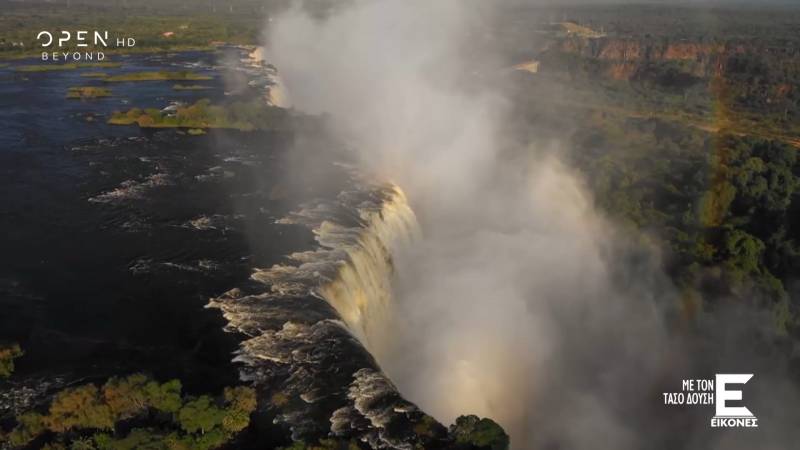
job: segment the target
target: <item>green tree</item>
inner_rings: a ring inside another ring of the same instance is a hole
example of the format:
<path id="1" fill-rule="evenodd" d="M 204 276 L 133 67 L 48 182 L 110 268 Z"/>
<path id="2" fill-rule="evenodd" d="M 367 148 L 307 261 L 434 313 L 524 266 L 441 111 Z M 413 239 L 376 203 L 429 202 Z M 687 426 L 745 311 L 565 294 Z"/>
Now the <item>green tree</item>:
<path id="1" fill-rule="evenodd" d="M 144 410 L 148 405 L 148 399 L 146 395 L 145 388 L 149 378 L 142 374 L 134 374 L 124 378 L 120 378 L 114 377 L 104 384 L 103 389 L 103 396 L 106 403 L 109 407 L 116 420 L 128 418 L 133 416 Z"/>
<path id="2" fill-rule="evenodd" d="M 322 439 L 316 444 L 308 444 L 302 441 L 295 441 L 290 446 L 281 448 L 281 450 L 359 450 L 360 448 L 355 441 L 351 440 L 328 438 L 326 439 Z"/>
<path id="3" fill-rule="evenodd" d="M 510 443 L 509 437 L 505 432 L 502 427 L 492 420 L 487 418 L 482 419 L 472 415 L 458 417 L 450 430 L 455 439 L 457 444 L 466 445 L 470 445 L 484 449 L 491 450 L 508 450 Z"/>
<path id="4" fill-rule="evenodd" d="M 240 431 L 248 426 L 250 421 L 250 414 L 256 409 L 257 403 L 255 390 L 248 387 L 241 386 L 237 387 L 224 388 L 224 397 L 226 404 L 225 414 L 222 424 L 225 429 L 230 432 L 235 433 Z"/>
<path id="5" fill-rule="evenodd" d="M 765 248 L 764 243 L 755 237 L 739 229 L 732 229 L 727 232 L 725 238 L 724 246 L 727 257 L 725 263 L 727 267 L 738 281 L 742 281 L 745 276 L 760 273 L 761 258 Z"/>
<path id="6" fill-rule="evenodd" d="M 156 430 L 152 429 L 137 429 L 132 430 L 128 435 L 117 439 L 113 438 L 108 435 L 95 435 L 94 440 L 97 450 L 165 450 L 168 448 L 164 436 Z"/>
<path id="7" fill-rule="evenodd" d="M 155 381 L 148 382 L 145 387 L 145 391 L 148 404 L 155 409 L 164 412 L 175 413 L 179 411 L 182 405 L 181 393 L 182 387 L 180 380 L 171 380 L 162 384 Z"/>
<path id="8" fill-rule="evenodd" d="M 126 377 L 109 379 L 101 389 L 92 384 L 66 389 L 56 394 L 45 416 L 31 411 L 17 416 L 17 425 L 5 438 L 15 447 L 27 445 L 46 431 L 54 432 L 54 439 L 49 445 L 54 448 L 84 450 L 208 450 L 220 447 L 249 425 L 251 413 L 255 410 L 257 403 L 255 389 L 243 386 L 224 389 L 224 409 L 211 397 L 205 395 L 183 403 L 181 396 L 181 382 L 174 380 L 161 384 L 141 374 L 134 374 Z M 170 421 L 164 422 L 165 414 L 157 415 L 159 428 L 140 428 L 120 437 L 102 430 L 113 430 L 115 422 L 133 417 L 148 419 L 147 411 L 156 411 L 169 414 Z M 90 440 L 73 430 L 97 430 Z"/>
<path id="9" fill-rule="evenodd" d="M 35 412 L 26 412 L 17 417 L 18 426 L 13 429 L 8 435 L 8 440 L 13 447 L 20 447 L 25 445 L 37 437 L 46 430 L 42 415 Z"/>
<path id="10" fill-rule="evenodd" d="M 178 420 L 180 425 L 183 430 L 189 433 L 201 432 L 201 434 L 211 430 L 222 424 L 225 412 L 216 405 L 209 396 L 203 395 L 194 400 L 187 402 L 180 410 L 178 414 Z"/>
<path id="11" fill-rule="evenodd" d="M 112 429 L 114 424 L 114 418 L 110 407 L 104 403 L 98 389 L 95 385 L 90 384 L 82 386 L 63 390 L 56 395 L 49 409 L 49 414 L 44 418 L 44 422 L 51 431 L 62 432 L 74 429 L 86 428 L 99 429 Z"/>
<path id="12" fill-rule="evenodd" d="M 69 448 L 71 450 L 99 450 L 95 446 L 94 441 L 90 438 L 83 437 L 79 437 L 71 442 Z"/>
<path id="13" fill-rule="evenodd" d="M 737 192 L 735 186 L 727 181 L 722 181 L 705 193 L 700 202 L 700 222 L 707 227 L 713 227 L 721 225 L 727 217 L 730 206 L 736 197 Z"/>
<path id="14" fill-rule="evenodd" d="M 14 360 L 24 354 L 19 345 L 15 343 L 11 344 L 0 344 L 0 379 L 9 377 L 13 372 L 15 367 Z"/>

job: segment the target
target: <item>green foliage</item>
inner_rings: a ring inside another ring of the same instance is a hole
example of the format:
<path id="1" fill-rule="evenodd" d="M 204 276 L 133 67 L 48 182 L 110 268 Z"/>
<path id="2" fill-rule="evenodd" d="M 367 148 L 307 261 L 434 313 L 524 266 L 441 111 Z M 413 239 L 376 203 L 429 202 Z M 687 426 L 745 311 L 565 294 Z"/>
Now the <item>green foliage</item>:
<path id="1" fill-rule="evenodd" d="M 509 437 L 500 425 L 490 419 L 486 418 L 481 419 L 473 415 L 461 416 L 457 418 L 455 424 L 451 425 L 450 431 L 454 438 L 457 444 L 474 446 L 482 449 L 491 450 L 508 450 L 510 443 Z"/>
<path id="2" fill-rule="evenodd" d="M 358 450 L 360 448 L 356 442 L 352 440 L 329 438 L 325 439 L 321 439 L 317 444 L 308 444 L 302 441 L 294 441 L 291 446 L 281 448 L 280 450 Z"/>
<path id="3" fill-rule="evenodd" d="M 21 357 L 24 353 L 18 344 L 14 343 L 12 344 L 0 344 L 0 379 L 9 377 L 13 372 L 15 367 L 14 362 L 15 359 Z"/>
<path id="4" fill-rule="evenodd" d="M 171 413 L 175 413 L 179 411 L 182 405 L 181 394 L 182 386 L 180 380 L 171 380 L 162 384 L 156 382 L 151 380 L 146 384 L 144 389 L 149 406 L 159 411 Z"/>
<path id="5" fill-rule="evenodd" d="M 724 222 L 729 211 L 730 206 L 736 197 L 737 192 L 735 187 L 730 182 L 724 181 L 714 186 L 707 192 L 703 196 L 700 200 L 700 222 L 707 226 L 719 226 Z"/>
<path id="6" fill-rule="evenodd" d="M 211 430 L 216 427 L 222 425 L 222 421 L 224 417 L 224 411 L 216 406 L 209 396 L 201 396 L 200 397 L 185 404 L 180 410 L 178 414 L 178 420 L 182 429 L 189 433 L 199 432 L 204 434 L 206 430 Z"/>
<path id="7" fill-rule="evenodd" d="M 111 378 L 100 388 L 92 384 L 65 389 L 55 395 L 46 416 L 31 411 L 17 416 L 17 425 L 6 437 L 14 447 L 23 446 L 47 431 L 55 433 L 55 440 L 49 444 L 54 447 L 87 450 L 126 450 L 131 449 L 208 450 L 220 447 L 249 425 L 251 413 L 256 409 L 257 403 L 255 392 L 252 388 L 240 386 L 225 389 L 222 397 L 217 400 L 206 395 L 195 398 L 181 398 L 181 383 L 177 380 L 159 383 L 140 373 L 128 376 Z M 136 418 L 139 424 L 153 417 L 152 412 L 159 413 L 154 428 L 137 428 L 122 437 L 112 432 L 117 422 Z M 90 439 L 73 432 L 73 431 L 98 430 Z M 164 417 L 170 417 L 171 423 L 164 423 Z"/>
<path id="8" fill-rule="evenodd" d="M 11 431 L 8 436 L 8 441 L 12 446 L 17 447 L 25 445 L 44 432 L 46 428 L 43 422 L 43 417 L 39 414 L 35 412 L 26 412 L 17 417 L 18 426 Z"/>
<path id="9" fill-rule="evenodd" d="M 727 232 L 724 242 L 724 253 L 726 258 L 725 263 L 731 274 L 740 282 L 747 276 L 758 274 L 761 266 L 761 258 L 765 249 L 764 243 L 758 239 L 739 229 L 733 229 Z"/>
<path id="10" fill-rule="evenodd" d="M 71 99 L 85 99 L 92 98 L 107 97 L 111 95 L 111 90 L 107 88 L 88 86 L 81 87 L 70 87 L 67 93 L 66 98 Z"/>
<path id="11" fill-rule="evenodd" d="M 145 409 L 148 405 L 148 400 L 144 391 L 144 387 L 148 380 L 146 376 L 142 374 L 136 374 L 123 378 L 119 378 L 115 377 L 109 380 L 103 387 L 103 396 L 112 413 L 116 417 L 122 419 L 132 417 Z"/>
<path id="12" fill-rule="evenodd" d="M 800 270 L 800 202 L 800 166 L 796 149 L 783 142 L 730 134 L 708 135 L 700 131 L 655 119 L 622 120 L 607 115 L 597 122 L 587 121 L 588 126 L 572 137 L 576 145 L 575 162 L 585 173 L 599 207 L 622 222 L 661 237 L 666 251 L 666 270 L 682 289 L 696 291 L 698 298 L 709 299 L 723 296 L 766 306 L 773 310 L 779 332 L 791 328 L 800 305 L 783 303 L 787 295 L 783 286 Z M 707 309 L 693 301 L 680 307 L 697 311 Z"/>
<path id="13" fill-rule="evenodd" d="M 224 398 L 231 408 L 241 411 L 249 413 L 253 412 L 256 408 L 257 404 L 256 392 L 251 388 L 243 386 L 238 386 L 236 387 L 227 387 L 224 391 Z"/>
<path id="14" fill-rule="evenodd" d="M 241 386 L 239 387 L 233 387 L 225 388 L 224 393 L 224 398 L 227 404 L 226 410 L 222 424 L 224 429 L 229 432 L 235 433 L 240 431 L 248 426 L 250 419 L 250 414 L 256 409 L 257 403 L 256 395 L 254 389 Z"/>
<path id="15" fill-rule="evenodd" d="M 114 438 L 106 434 L 99 434 L 94 436 L 93 440 L 97 450 L 167 450 L 164 436 L 156 430 L 150 429 L 133 429 L 128 435 L 121 438 Z"/>
<path id="16" fill-rule="evenodd" d="M 189 448 L 196 450 L 204 450 L 216 448 L 222 445 L 229 440 L 232 436 L 222 429 L 216 428 L 205 432 L 200 435 L 194 435 Z"/>
<path id="17" fill-rule="evenodd" d="M 108 450 L 112 448 L 113 438 L 110 434 L 106 433 L 97 433 L 93 435 L 93 439 L 95 446 L 98 450 Z"/>
<path id="18" fill-rule="evenodd" d="M 214 77 L 203 75 L 187 71 L 156 71 L 154 72 L 140 72 L 128 73 L 110 76 L 103 78 L 104 81 L 111 82 L 149 81 L 189 81 L 210 80 Z"/>
<path id="19" fill-rule="evenodd" d="M 91 438 L 81 437 L 71 441 L 69 449 L 72 450 L 97 450 L 95 446 L 94 442 Z"/>
<path id="20" fill-rule="evenodd" d="M 143 111 L 137 107 L 125 112 L 114 112 L 107 123 L 118 125 L 129 125 L 136 124 L 144 128 L 188 128 L 197 130 L 208 128 L 218 128 L 235 129 L 244 131 L 286 129 L 291 125 L 290 117 L 286 111 L 280 108 L 270 106 L 258 99 L 247 102 L 237 102 L 221 105 L 212 105 L 208 99 L 202 99 L 191 105 L 178 107 L 175 112 L 162 112 L 156 109 L 147 109 Z"/>
<path id="21" fill-rule="evenodd" d="M 73 388 L 65 389 L 56 395 L 49 409 L 49 414 L 43 420 L 48 429 L 57 432 L 63 432 L 73 429 L 91 428 L 96 429 L 112 429 L 114 424 L 114 417 L 110 407 L 104 403 L 97 387 L 91 384 Z"/>
<path id="22" fill-rule="evenodd" d="M 419 436 L 430 437 L 434 437 L 437 433 L 437 428 L 441 428 L 441 425 L 431 416 L 425 414 L 422 418 L 418 423 L 414 425 L 413 429 L 415 434 Z"/>

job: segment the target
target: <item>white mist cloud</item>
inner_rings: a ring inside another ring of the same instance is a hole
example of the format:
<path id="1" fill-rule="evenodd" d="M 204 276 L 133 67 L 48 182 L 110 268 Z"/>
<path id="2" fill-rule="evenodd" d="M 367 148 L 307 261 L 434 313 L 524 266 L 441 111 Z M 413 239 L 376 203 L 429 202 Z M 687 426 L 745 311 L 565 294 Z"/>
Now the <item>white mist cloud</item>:
<path id="1" fill-rule="evenodd" d="M 385 325 L 394 348 L 376 357 L 404 394 L 446 423 L 467 412 L 492 417 L 508 428 L 517 444 L 528 442 L 528 431 L 563 412 L 537 410 L 538 398 L 548 399 L 551 383 L 574 337 L 562 335 L 563 321 L 576 321 L 590 338 L 606 338 L 607 327 L 615 327 L 621 335 L 639 333 L 627 350 L 635 358 L 646 358 L 648 344 L 658 339 L 659 329 L 649 311 L 639 312 L 649 326 L 624 329 L 636 307 L 613 291 L 601 252 L 610 237 L 605 224 L 595 216 L 578 180 L 557 159 L 533 148 L 511 161 L 499 157 L 503 145 L 498 130 L 507 113 L 504 100 L 489 86 L 472 86 L 471 70 L 479 65 L 468 49 L 477 21 L 459 1 L 381 0 L 357 3 L 323 20 L 312 19 L 297 8 L 274 20 L 269 31 L 267 58 L 278 67 L 297 108 L 314 113 L 330 113 L 341 131 L 356 147 L 366 167 L 396 182 L 407 191 L 422 222 L 425 238 L 407 253 L 396 257 L 398 279 L 393 322 Z M 597 401 L 582 397 L 576 402 L 593 405 L 586 414 L 594 418 Z M 580 408 L 570 413 L 580 418 Z"/>
<path id="2" fill-rule="evenodd" d="M 580 180 L 549 149 L 513 148 L 499 130 L 509 114 L 499 89 L 484 81 L 498 78 L 475 72 L 483 57 L 469 51 L 486 8 L 471 10 L 458 0 L 379 0 L 353 2 L 324 19 L 314 19 L 297 7 L 273 19 L 267 34 L 267 60 L 277 65 L 296 108 L 311 113 L 330 113 L 342 135 L 352 142 L 366 169 L 399 184 L 407 193 L 422 224 L 424 238 L 395 259 L 397 278 L 394 312 L 390 323 L 383 324 L 391 348 L 375 356 L 403 394 L 439 419 L 450 423 L 457 415 L 472 413 L 496 419 L 510 431 L 514 448 L 598 448 L 618 450 L 648 448 L 654 435 L 640 431 L 646 417 L 658 414 L 661 397 L 653 382 L 659 375 L 686 364 L 687 356 L 671 348 L 655 305 L 659 296 L 674 296 L 672 286 L 657 269 L 653 256 L 640 258 L 635 271 L 620 276 L 621 269 L 608 264 L 612 248 L 619 245 L 615 230 L 594 212 Z"/>

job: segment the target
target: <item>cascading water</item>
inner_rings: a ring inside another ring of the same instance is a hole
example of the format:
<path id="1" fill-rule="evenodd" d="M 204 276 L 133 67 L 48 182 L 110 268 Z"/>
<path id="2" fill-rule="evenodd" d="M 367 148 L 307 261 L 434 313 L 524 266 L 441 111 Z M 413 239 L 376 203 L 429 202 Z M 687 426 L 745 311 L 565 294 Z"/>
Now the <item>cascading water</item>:
<path id="1" fill-rule="evenodd" d="M 397 186 L 390 186 L 383 194 L 379 208 L 359 208 L 360 218 L 363 224 L 363 231 L 357 234 L 354 242 L 346 240 L 352 238 L 352 234 L 338 231 L 339 226 L 326 221 L 318 229 L 318 237 L 322 245 L 326 247 L 343 249 L 347 255 L 347 262 L 340 265 L 337 276 L 330 282 L 320 287 L 319 292 L 339 313 L 348 325 L 375 357 L 379 360 L 385 349 L 385 337 L 384 328 L 390 316 L 392 290 L 391 281 L 393 274 L 392 257 L 400 248 L 409 244 L 419 233 L 416 217 L 408 204 L 405 196 Z"/>
<path id="2" fill-rule="evenodd" d="M 351 331 L 373 355 L 380 354 L 384 328 L 391 305 L 391 279 L 393 275 L 392 254 L 408 244 L 419 234 L 418 222 L 401 189 L 395 185 L 373 186 L 366 185 L 359 190 L 341 192 L 336 206 L 322 202 L 308 206 L 279 221 L 285 224 L 301 224 L 312 229 L 320 246 L 317 250 L 292 254 L 288 258 L 298 265 L 278 265 L 254 273 L 253 278 L 272 287 L 273 291 L 287 293 L 310 289 L 309 293 L 323 298 L 335 309 Z"/>
<path id="3" fill-rule="evenodd" d="M 243 363 L 242 376 L 267 390 L 273 408 L 279 412 L 275 421 L 289 425 L 295 439 L 330 433 L 359 438 L 374 448 L 409 448 L 442 437 L 441 433 L 416 434 L 414 424 L 429 423 L 430 418 L 400 396 L 394 385 L 381 371 L 372 355 L 380 355 L 386 344 L 384 330 L 390 318 L 393 270 L 392 255 L 418 237 L 419 229 L 415 215 L 401 189 L 393 184 L 377 184 L 353 178 L 353 188 L 340 193 L 335 201 L 321 201 L 306 205 L 278 222 L 288 225 L 302 225 L 312 230 L 319 245 L 316 249 L 287 255 L 288 263 L 254 271 L 252 278 L 269 289 L 265 292 L 244 296 L 238 288 L 210 301 L 208 307 L 221 309 L 229 324 L 226 329 L 247 335 L 235 360 Z"/>

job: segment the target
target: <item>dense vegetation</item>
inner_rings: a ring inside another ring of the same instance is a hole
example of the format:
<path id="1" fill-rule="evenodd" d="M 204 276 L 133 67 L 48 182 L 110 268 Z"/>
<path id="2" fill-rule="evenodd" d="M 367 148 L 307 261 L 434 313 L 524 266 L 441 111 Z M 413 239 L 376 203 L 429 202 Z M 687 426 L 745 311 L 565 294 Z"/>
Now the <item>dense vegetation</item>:
<path id="1" fill-rule="evenodd" d="M 456 444 L 468 448 L 477 448 L 489 450 L 508 450 L 510 443 L 509 437 L 505 432 L 497 423 L 490 419 L 486 418 L 481 419 L 473 415 L 461 416 L 457 418 L 455 423 L 450 428 L 450 432 L 455 440 Z"/>
<path id="2" fill-rule="evenodd" d="M 249 425 L 250 415 L 256 408 L 256 392 L 250 387 L 227 387 L 220 398 L 203 395 L 195 397 L 181 395 L 181 382 L 174 380 L 161 384 L 139 373 L 122 378 L 113 378 L 100 387 L 90 384 L 66 389 L 56 394 L 45 413 L 30 411 L 17 416 L 17 426 L 3 437 L 14 447 L 24 446 L 34 441 L 49 449 L 114 450 L 143 449 L 196 450 L 220 447 Z"/>
<path id="3" fill-rule="evenodd" d="M 360 448 L 355 441 L 351 440 L 328 438 L 330 439 L 322 439 L 316 443 L 309 444 L 302 441 L 297 441 L 289 446 L 283 447 L 279 450 L 360 450 Z"/>
<path id="4" fill-rule="evenodd" d="M 664 267 L 683 295 L 678 309 L 687 320 L 717 309 L 721 302 L 744 303 L 772 311 L 776 330 L 785 335 L 799 334 L 800 303 L 794 283 L 800 267 L 800 229 L 798 224 L 800 171 L 796 157 L 800 144 L 800 46 L 795 28 L 800 16 L 800 8 L 786 6 L 759 10 L 747 7 L 682 7 L 654 6 L 595 6 L 540 8 L 510 7 L 501 18 L 506 27 L 495 39 L 498 47 L 509 49 L 510 65 L 525 61 L 537 62 L 537 74 L 514 72 L 515 134 L 565 141 L 574 164 L 584 173 L 598 205 L 607 214 L 661 245 Z"/>
<path id="5" fill-rule="evenodd" d="M 800 166 L 795 148 L 780 141 L 722 133 L 714 134 L 658 119 L 615 118 L 606 114 L 601 121 L 587 122 L 588 126 L 575 133 L 573 158 L 586 175 L 599 207 L 631 226 L 663 240 L 666 253 L 665 262 L 667 271 L 684 291 L 682 311 L 689 318 L 704 308 L 713 309 L 717 299 L 735 299 L 767 308 L 774 313 L 776 329 L 783 334 L 797 329 L 798 307 L 790 303 L 789 284 L 800 267 L 800 231 L 797 214 L 800 209 Z"/>
<path id="6" fill-rule="evenodd" d="M 285 110 L 267 105 L 263 100 L 258 99 L 247 102 L 233 102 L 229 104 L 213 105 L 206 98 L 187 106 L 180 106 L 171 111 L 148 109 L 133 108 L 126 112 L 115 112 L 107 122 L 117 125 L 129 125 L 136 124 L 144 128 L 221 128 L 236 129 L 244 131 L 259 130 L 284 129 L 288 127 L 290 116 Z"/>
<path id="7" fill-rule="evenodd" d="M 15 367 L 13 361 L 23 355 L 23 353 L 19 345 L 15 343 L 2 343 L 0 346 L 0 379 L 9 377 L 13 372 Z"/>

